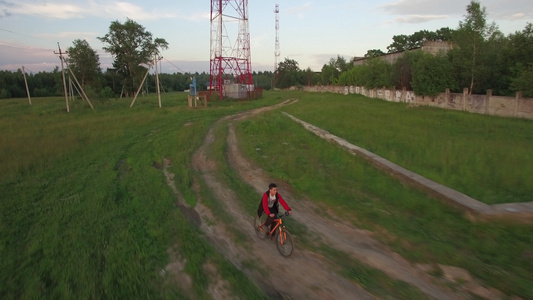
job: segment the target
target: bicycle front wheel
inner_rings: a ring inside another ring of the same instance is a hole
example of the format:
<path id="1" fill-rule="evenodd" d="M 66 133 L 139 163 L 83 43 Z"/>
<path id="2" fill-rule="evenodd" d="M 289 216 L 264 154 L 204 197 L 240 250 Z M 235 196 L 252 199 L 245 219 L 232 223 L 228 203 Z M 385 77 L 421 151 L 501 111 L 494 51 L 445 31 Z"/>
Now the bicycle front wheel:
<path id="1" fill-rule="evenodd" d="M 278 250 L 281 255 L 285 257 L 289 257 L 292 254 L 293 250 L 293 242 L 292 238 L 290 234 L 286 229 L 282 229 L 276 237 L 276 245 Z"/>

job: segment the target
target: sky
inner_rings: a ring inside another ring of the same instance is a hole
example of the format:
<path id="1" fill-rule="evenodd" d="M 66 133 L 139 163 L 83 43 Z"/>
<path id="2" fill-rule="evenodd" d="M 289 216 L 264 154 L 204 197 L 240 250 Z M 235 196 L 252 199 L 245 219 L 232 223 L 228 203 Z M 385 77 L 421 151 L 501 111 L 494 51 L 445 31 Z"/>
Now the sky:
<path id="1" fill-rule="evenodd" d="M 63 51 L 72 46 L 75 39 L 85 39 L 99 55 L 102 69 L 112 66 L 113 57 L 103 50 L 104 44 L 96 38 L 109 33 L 109 25 L 114 21 L 124 22 L 128 18 L 143 26 L 156 37 L 165 39 L 170 47 L 162 52 L 161 68 L 164 73 L 185 72 L 209 72 L 210 50 L 210 17 L 211 1 L 125 0 L 116 1 L 112 0 L 0 0 L 0 70 L 15 71 L 24 66 L 27 72 L 50 71 L 61 64 L 57 54 L 59 44 Z M 287 59 L 295 60 L 300 68 L 318 71 L 333 58 L 340 56 L 348 60 L 356 56 L 362 56 L 370 49 L 379 49 L 386 53 L 394 35 L 409 35 L 420 30 L 434 31 L 443 27 L 456 29 L 466 13 L 466 8 L 471 0 L 375 0 L 371 1 L 353 0 L 316 1 L 312 0 L 248 0 L 252 71 L 273 71 L 275 62 L 275 5 L 279 4 L 279 29 L 280 61 Z M 533 24 L 533 0 L 480 0 L 481 5 L 486 8 L 488 22 L 495 22 L 505 35 L 523 30 L 528 22 Z"/>

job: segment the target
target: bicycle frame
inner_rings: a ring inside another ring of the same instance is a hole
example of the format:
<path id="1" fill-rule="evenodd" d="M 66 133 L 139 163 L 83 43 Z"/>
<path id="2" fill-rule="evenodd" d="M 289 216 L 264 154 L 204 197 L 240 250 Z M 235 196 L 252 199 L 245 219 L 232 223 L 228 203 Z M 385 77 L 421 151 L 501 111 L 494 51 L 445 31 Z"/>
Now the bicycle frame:
<path id="1" fill-rule="evenodd" d="M 281 230 L 282 220 L 281 218 L 277 219 L 274 219 L 274 221 L 276 224 L 273 229 L 269 233 L 267 232 L 268 234 L 273 235 L 273 234 L 276 230 L 276 229 L 280 228 L 280 232 Z"/>
<path id="2" fill-rule="evenodd" d="M 278 216 L 278 218 L 273 220 L 276 224 L 272 230 L 270 232 L 266 231 L 263 230 L 262 227 L 266 222 L 266 221 L 262 223 L 259 227 L 259 231 L 260 230 L 270 235 L 274 235 L 272 234 L 279 228 L 281 234 L 281 229 L 284 227 L 281 227 L 282 223 L 282 216 Z"/>

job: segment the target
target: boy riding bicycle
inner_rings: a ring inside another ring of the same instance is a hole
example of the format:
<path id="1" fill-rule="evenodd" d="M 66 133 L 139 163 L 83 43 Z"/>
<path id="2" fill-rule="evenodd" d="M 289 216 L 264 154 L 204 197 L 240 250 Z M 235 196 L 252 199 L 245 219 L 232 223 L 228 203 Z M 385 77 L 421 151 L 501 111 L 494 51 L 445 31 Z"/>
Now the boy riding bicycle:
<path id="1" fill-rule="evenodd" d="M 277 186 L 274 182 L 269 185 L 269 190 L 264 193 L 261 200 L 257 212 L 258 217 L 260 218 L 262 213 L 265 212 L 267 219 L 264 225 L 267 228 L 271 227 L 268 232 L 272 232 L 274 225 L 274 220 L 279 212 L 279 203 L 281 203 L 285 210 L 290 214 L 292 214 L 291 209 L 285 201 L 277 191 Z"/>

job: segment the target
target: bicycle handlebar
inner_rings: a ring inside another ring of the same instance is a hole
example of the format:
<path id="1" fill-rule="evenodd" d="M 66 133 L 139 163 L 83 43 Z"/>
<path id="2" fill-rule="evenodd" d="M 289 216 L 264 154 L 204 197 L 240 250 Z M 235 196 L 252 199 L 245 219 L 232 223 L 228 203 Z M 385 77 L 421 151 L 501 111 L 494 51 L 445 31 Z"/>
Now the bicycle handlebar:
<path id="1" fill-rule="evenodd" d="M 276 217 L 280 218 L 285 217 L 290 215 L 288 211 L 287 211 L 283 214 L 281 214 Z"/>

